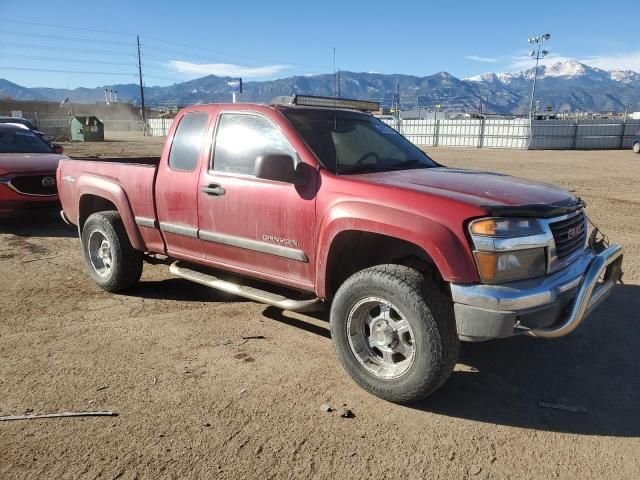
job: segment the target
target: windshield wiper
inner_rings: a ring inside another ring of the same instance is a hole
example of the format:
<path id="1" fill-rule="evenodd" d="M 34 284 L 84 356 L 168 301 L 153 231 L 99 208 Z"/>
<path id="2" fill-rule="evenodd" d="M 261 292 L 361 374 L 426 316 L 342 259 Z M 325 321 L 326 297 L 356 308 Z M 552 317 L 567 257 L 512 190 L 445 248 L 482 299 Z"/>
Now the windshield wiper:
<path id="1" fill-rule="evenodd" d="M 386 165 L 374 164 L 360 164 L 358 165 L 340 166 L 338 173 L 362 173 L 383 171 L 388 170 L 394 168 Z"/>
<path id="2" fill-rule="evenodd" d="M 403 161 L 394 165 L 391 165 L 390 168 L 395 169 L 403 169 L 413 167 L 419 167 L 426 168 L 430 166 L 426 164 L 424 164 L 421 160 L 415 159 L 409 159 L 404 161 Z"/>

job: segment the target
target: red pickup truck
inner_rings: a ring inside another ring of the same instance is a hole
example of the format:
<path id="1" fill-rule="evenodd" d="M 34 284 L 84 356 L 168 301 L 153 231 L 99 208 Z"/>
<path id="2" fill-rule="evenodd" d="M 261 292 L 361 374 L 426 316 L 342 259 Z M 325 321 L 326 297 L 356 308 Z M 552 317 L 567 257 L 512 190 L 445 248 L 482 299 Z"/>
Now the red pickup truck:
<path id="1" fill-rule="evenodd" d="M 57 174 L 64 219 L 78 227 L 88 272 L 95 283 L 110 293 L 133 287 L 139 279 L 144 261 L 165 256 L 172 275 L 284 309 L 301 312 L 329 307 L 332 337 L 339 360 L 356 383 L 377 396 L 396 402 L 411 402 L 429 395 L 447 380 L 457 361 L 460 340 L 479 341 L 521 334 L 545 338 L 560 337 L 572 332 L 621 279 L 622 248 L 588 237 L 584 204 L 565 190 L 546 184 L 504 175 L 443 167 L 367 111 L 378 108 L 375 103 L 318 97 L 298 96 L 281 98 L 268 105 L 246 104 L 197 105 L 181 110 L 172 125 L 161 158 L 73 159 L 61 161 Z"/>

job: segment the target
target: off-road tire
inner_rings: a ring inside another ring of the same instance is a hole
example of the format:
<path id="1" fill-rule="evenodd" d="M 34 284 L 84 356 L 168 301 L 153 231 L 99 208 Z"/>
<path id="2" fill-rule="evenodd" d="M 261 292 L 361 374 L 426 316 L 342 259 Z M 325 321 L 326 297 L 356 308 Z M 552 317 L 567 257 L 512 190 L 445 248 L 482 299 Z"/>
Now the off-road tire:
<path id="1" fill-rule="evenodd" d="M 633 151 L 638 154 L 639 152 L 640 154 L 640 142 L 638 142 L 633 145 Z"/>
<path id="2" fill-rule="evenodd" d="M 91 215 L 86 221 L 82 230 L 82 248 L 87 268 L 91 279 L 102 289 L 109 292 L 119 292 L 130 288 L 137 284 L 141 276 L 143 265 L 143 256 L 142 252 L 135 250 L 131 244 L 120 215 L 117 211 L 102 211 Z M 110 245 L 112 260 L 111 271 L 105 276 L 99 275 L 92 264 L 89 253 L 89 239 L 93 231 L 99 231 L 106 238 Z"/>
<path id="3" fill-rule="evenodd" d="M 339 288 L 332 302 L 330 321 L 331 333 L 338 359 L 355 382 L 373 395 L 395 403 L 411 403 L 426 397 L 442 386 L 452 373 L 459 355 L 460 343 L 457 335 L 452 302 L 436 283 L 414 269 L 399 265 L 386 264 L 372 267 L 356 273 L 346 280 Z M 406 372 L 397 378 L 385 379 L 375 376 L 360 363 L 351 349 L 347 331 L 347 321 L 350 312 L 359 301 L 370 296 L 379 297 L 393 304 L 409 322 L 414 333 L 416 350 L 413 363 Z"/>

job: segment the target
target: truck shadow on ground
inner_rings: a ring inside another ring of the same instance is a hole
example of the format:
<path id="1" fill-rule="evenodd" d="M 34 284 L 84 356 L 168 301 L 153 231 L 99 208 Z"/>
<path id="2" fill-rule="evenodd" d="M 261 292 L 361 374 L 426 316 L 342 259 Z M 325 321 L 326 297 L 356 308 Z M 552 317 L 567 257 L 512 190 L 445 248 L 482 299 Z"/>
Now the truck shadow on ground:
<path id="1" fill-rule="evenodd" d="M 562 339 L 550 340 L 521 337 L 464 345 L 457 369 L 447 383 L 435 394 L 410 408 L 447 416 L 503 425 L 578 434 L 629 437 L 640 437 L 640 364 L 638 350 L 640 343 L 640 285 L 627 285 L 618 287 L 607 301 L 594 312 L 576 332 Z M 562 410 L 563 407 L 575 408 L 578 412 Z M 541 406 L 545 402 L 556 407 Z"/>
<path id="2" fill-rule="evenodd" d="M 236 296 L 179 278 L 170 278 L 161 280 L 146 280 L 142 281 L 134 288 L 122 294 L 134 297 L 142 297 L 148 299 L 166 300 L 190 302 L 224 302 L 245 301 Z"/>
<path id="3" fill-rule="evenodd" d="M 640 342 L 640 285 L 620 285 L 603 305 L 590 316 L 580 328 L 570 336 L 556 340 L 547 340 L 528 337 L 518 337 L 479 343 L 464 343 L 456 370 L 446 384 L 430 397 L 407 408 L 446 416 L 507 426 L 577 434 L 628 437 L 640 437 L 640 363 L 638 349 Z M 263 313 L 265 317 L 330 339 L 329 328 L 300 320 L 273 307 L 266 307 Z M 314 319 L 328 321 L 328 312 L 310 314 Z M 576 412 L 559 409 L 565 407 Z"/>
<path id="4" fill-rule="evenodd" d="M 617 287 L 609 299 L 593 313 L 577 331 L 563 339 L 553 340 L 519 337 L 479 343 L 464 343 L 456 370 L 446 384 L 430 397 L 406 408 L 457 418 L 507 426 L 577 434 L 628 437 L 640 437 L 640 364 L 638 350 L 640 343 L 640 285 L 622 285 Z M 159 281 L 144 281 L 130 295 L 184 301 L 242 302 L 246 300 L 179 279 L 168 279 Z M 262 312 L 266 318 L 330 339 L 327 311 L 310 314 L 292 314 L 267 305 Z M 576 412 L 542 406 L 540 402 L 576 410 Z"/>
<path id="5" fill-rule="evenodd" d="M 70 238 L 79 236 L 77 230 L 74 226 L 66 225 L 61 218 L 59 212 L 61 207 L 53 207 L 45 209 L 32 209 L 0 214 L 0 234 L 11 234 L 22 237 L 63 237 Z"/>

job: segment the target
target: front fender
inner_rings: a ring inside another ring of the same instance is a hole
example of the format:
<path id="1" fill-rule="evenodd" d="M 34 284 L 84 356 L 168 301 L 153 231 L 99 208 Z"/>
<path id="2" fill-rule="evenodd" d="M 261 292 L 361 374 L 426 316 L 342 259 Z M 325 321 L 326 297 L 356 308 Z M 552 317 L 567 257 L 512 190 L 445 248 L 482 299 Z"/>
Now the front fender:
<path id="1" fill-rule="evenodd" d="M 85 174 L 77 178 L 76 187 L 76 192 L 77 198 L 76 205 L 80 206 L 82 201 L 82 197 L 86 195 L 91 195 L 106 199 L 115 205 L 117 210 L 120 215 L 131 244 L 136 250 L 145 251 L 146 247 L 138 227 L 135 221 L 135 217 L 125 191 L 120 185 L 115 182 L 96 176 Z M 76 221 L 80 228 L 79 217 Z M 78 216 L 81 213 L 78 207 Z"/>
<path id="2" fill-rule="evenodd" d="M 444 280 L 451 282 L 470 283 L 478 281 L 477 274 L 468 244 L 460 239 L 455 233 L 445 226 L 428 218 L 392 207 L 372 204 L 353 200 L 341 202 L 333 207 L 330 211 L 320 222 L 318 240 L 318 253 L 316 261 L 316 284 L 319 297 L 326 297 L 326 287 L 327 261 L 332 243 L 338 234 L 345 231 L 362 231 L 385 235 L 403 240 L 416 245 L 424 250 L 434 262 Z"/>

